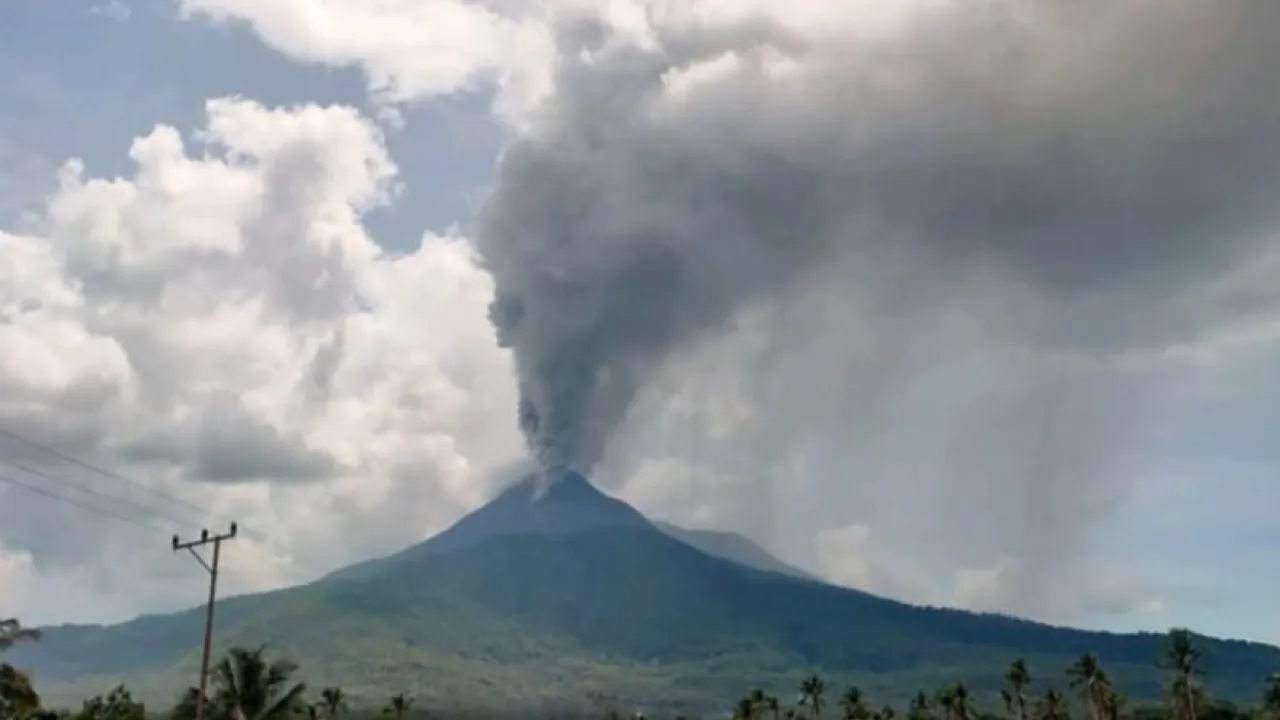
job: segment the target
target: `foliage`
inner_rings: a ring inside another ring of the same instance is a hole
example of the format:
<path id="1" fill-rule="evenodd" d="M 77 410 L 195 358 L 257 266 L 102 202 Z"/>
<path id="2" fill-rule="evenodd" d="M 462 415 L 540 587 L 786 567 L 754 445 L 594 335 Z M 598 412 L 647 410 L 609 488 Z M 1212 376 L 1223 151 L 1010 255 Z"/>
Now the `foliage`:
<path id="1" fill-rule="evenodd" d="M 7 650 L 20 642 L 38 640 L 41 635 L 38 629 L 24 628 L 18 620 L 13 618 L 0 619 L 0 652 Z"/>
<path id="2" fill-rule="evenodd" d="M 579 711 L 609 705 L 627 714 L 702 711 L 741 693 L 744 677 L 782 701 L 778 720 L 796 700 L 802 679 L 820 674 L 826 685 L 820 698 L 806 698 L 800 714 L 840 720 L 839 695 L 852 684 L 864 692 L 868 712 L 888 702 L 902 709 L 923 688 L 935 720 L 949 720 L 933 700 L 936 689 L 961 682 L 974 702 L 1016 720 L 1032 720 L 1046 689 L 1038 683 L 1011 686 L 1008 661 L 1017 657 L 1040 678 L 1058 677 L 1057 689 L 1080 720 L 1110 720 L 1126 700 L 1098 683 L 1071 688 L 1063 671 L 1089 652 L 1106 671 L 1108 685 L 1123 689 L 1131 705 L 1167 700 L 1174 669 L 1153 663 L 1174 640 L 1154 634 L 1113 634 L 1067 629 L 1003 616 L 914 606 L 847 589 L 754 570 L 713 558 L 659 533 L 619 527 L 573 533 L 500 537 L 442 555 L 427 555 L 357 580 L 330 581 L 219 602 L 215 651 L 220 657 L 232 647 L 270 646 L 273 652 L 303 661 L 296 680 L 316 689 L 341 687 L 352 705 L 383 707 L 394 692 L 411 693 L 419 702 L 406 715 L 432 708 L 576 707 Z M 154 706 L 169 705 L 197 674 L 203 615 L 200 611 L 144 617 L 115 627 L 48 627 L 41 642 L 15 646 L 4 659 L 34 672 L 46 699 L 66 704 L 126 682 L 135 696 Z M 1212 665 L 1215 694 L 1241 704 L 1256 699 L 1259 679 L 1280 668 L 1280 651 L 1267 645 L 1195 637 L 1190 678 L 1191 709 L 1196 712 L 1203 667 Z M 1010 692 L 1015 708 L 1002 708 L 1001 690 Z M 1180 710 L 1175 720 L 1208 720 Z M 329 720 L 323 703 L 315 711 L 316 720 Z M 754 720 L 774 720 L 767 707 Z M 1179 685 L 1182 708 L 1189 694 Z"/>
<path id="3" fill-rule="evenodd" d="M 29 716 L 40 708 L 40 697 L 33 687 L 29 675 L 8 664 L 0 664 L 0 720 L 8 720 L 12 718 L 20 718 Z"/>
<path id="4" fill-rule="evenodd" d="M 390 716 L 392 720 L 404 720 L 413 705 L 413 699 L 404 693 L 399 693 L 392 696 L 388 704 L 384 710 L 384 714 Z"/>
<path id="5" fill-rule="evenodd" d="M 216 709 L 217 714 L 210 716 L 222 720 L 286 720 L 306 706 L 304 699 L 306 684 L 293 681 L 298 666 L 286 659 L 268 659 L 264 648 L 250 649 L 235 647 L 213 669 L 214 692 L 210 707 Z"/>
<path id="6" fill-rule="evenodd" d="M 1216 701 L 1208 694 L 1199 662 L 1200 650 L 1193 637 L 1176 630 L 1169 633 L 1163 665 L 1166 670 L 1166 702 L 1161 705 L 1140 705 L 1128 710 L 1096 655 L 1086 652 L 1065 670 L 1063 678 L 1076 695 L 1074 699 L 1053 685 L 1035 681 L 1028 662 L 1018 658 L 1004 672 L 1005 690 L 985 698 L 977 696 L 965 682 L 946 682 L 934 692 L 916 690 L 901 716 L 908 720 L 1068 720 L 1078 715 L 1105 720 L 1177 720 L 1190 710 L 1203 720 L 1277 720 L 1280 716 L 1280 672 L 1265 678 L 1256 707 L 1242 709 L 1228 702 Z M 232 647 L 213 669 L 207 718 L 211 720 L 296 720 L 307 716 L 330 719 L 349 713 L 372 718 L 371 709 L 388 720 L 404 720 L 414 713 L 414 698 L 404 693 L 394 694 L 383 702 L 352 710 L 347 691 L 339 685 L 326 686 L 309 702 L 305 684 L 298 680 L 299 667 L 286 658 L 268 655 L 264 648 Z M 123 685 L 84 702 L 78 712 L 60 712 L 43 708 L 28 676 L 8 665 L 0 665 L 0 720 L 145 720 L 146 710 Z M 799 678 L 791 689 L 756 686 L 730 707 L 734 720 L 816 720 L 828 715 L 828 679 L 812 673 Z M 841 720 L 894 720 L 900 713 L 891 703 L 879 707 L 859 685 L 850 685 L 830 701 Z M 167 716 L 172 720 L 193 719 L 198 693 L 193 687 L 181 695 Z M 620 719 L 623 714 L 613 707 L 598 709 L 594 716 Z M 1188 707 L 1185 690 L 1193 687 L 1192 704 Z M 789 707 L 780 697 L 795 697 L 795 707 Z M 550 708 L 545 716 L 570 717 L 573 713 L 556 715 Z M 990 712 L 990 705 L 999 705 L 1000 713 Z"/>
<path id="7" fill-rule="evenodd" d="M 129 691 L 123 686 L 118 686 L 104 696 L 96 696 L 84 702 L 80 711 L 74 714 L 70 720 L 146 720 L 146 710 L 144 704 L 135 701 Z"/>

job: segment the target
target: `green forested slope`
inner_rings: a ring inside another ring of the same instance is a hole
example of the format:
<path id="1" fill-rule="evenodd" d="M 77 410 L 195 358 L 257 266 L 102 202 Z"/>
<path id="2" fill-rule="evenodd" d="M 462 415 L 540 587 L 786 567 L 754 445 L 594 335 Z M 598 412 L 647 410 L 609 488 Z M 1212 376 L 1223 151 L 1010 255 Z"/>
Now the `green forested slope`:
<path id="1" fill-rule="evenodd" d="M 911 606 L 864 593 L 758 571 L 705 555 L 659 532 L 632 528 L 609 528 L 569 535 L 498 537 L 454 553 L 429 557 L 360 582 L 324 583 L 227 601 L 219 606 L 219 645 L 270 646 L 297 659 L 316 682 L 341 683 L 357 695 L 377 696 L 405 690 L 462 704 L 499 705 L 534 700 L 575 702 L 601 695 L 636 699 L 663 697 L 674 703 L 714 703 L 750 684 L 788 684 L 810 669 L 852 679 L 890 699 L 961 677 L 979 692 L 995 692 L 1006 663 L 1020 655 L 1052 676 L 1085 652 L 1096 652 L 1117 682 L 1139 699 L 1159 696 L 1158 635 L 1122 635 L 1058 628 L 1000 616 Z M 47 692 L 66 694 L 126 677 L 141 693 L 170 694 L 192 676 L 201 614 L 147 617 L 111 628 L 50 628 L 41 643 L 21 648 L 12 659 L 33 668 Z M 1203 640 L 1214 691 L 1227 697 L 1252 698 L 1264 676 L 1280 668 L 1280 650 L 1261 644 Z"/>

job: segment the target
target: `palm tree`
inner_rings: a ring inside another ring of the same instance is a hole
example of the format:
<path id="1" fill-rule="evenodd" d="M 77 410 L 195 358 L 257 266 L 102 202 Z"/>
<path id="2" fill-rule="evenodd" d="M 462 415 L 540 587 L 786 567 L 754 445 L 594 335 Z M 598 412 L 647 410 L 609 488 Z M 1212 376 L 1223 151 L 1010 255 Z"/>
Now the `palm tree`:
<path id="1" fill-rule="evenodd" d="M 301 708 L 306 684 L 291 680 L 298 667 L 290 661 L 283 659 L 268 661 L 264 648 L 250 649 L 235 647 L 214 668 L 214 683 L 218 705 L 226 709 L 234 720 L 286 720 Z"/>
<path id="2" fill-rule="evenodd" d="M 1051 686 L 1037 703 L 1036 712 L 1036 720 L 1069 720 L 1070 716 L 1064 696 Z"/>
<path id="3" fill-rule="evenodd" d="M 1198 717 L 1202 708 L 1206 706 L 1204 689 L 1200 684 L 1190 680 L 1176 677 L 1171 683 L 1168 691 L 1171 709 L 1170 720 L 1186 720 L 1193 717 Z"/>
<path id="4" fill-rule="evenodd" d="M 809 708 L 814 719 L 821 717 L 824 702 L 824 696 L 826 687 L 824 681 L 815 674 L 802 681 L 800 706 Z"/>
<path id="5" fill-rule="evenodd" d="M 753 717 L 758 717 L 768 706 L 768 696 L 762 688 L 754 688 L 748 695 L 748 699 L 752 705 L 753 709 Z"/>
<path id="6" fill-rule="evenodd" d="M 146 711 L 143 703 L 135 701 L 128 689 L 122 685 L 118 685 L 105 696 L 95 696 L 83 702 L 82 708 L 76 717 L 92 720 L 100 719 L 107 720 L 146 720 Z"/>
<path id="7" fill-rule="evenodd" d="M 1184 628 L 1175 628 L 1170 630 L 1167 636 L 1164 660 L 1167 667 L 1173 671 L 1174 677 L 1171 686 L 1171 698 L 1173 702 L 1173 713 L 1175 720 L 1196 720 L 1197 699 L 1199 692 L 1195 678 L 1201 674 L 1202 651 L 1197 647 L 1190 631 Z"/>
<path id="8" fill-rule="evenodd" d="M 1126 703 L 1125 697 L 1108 686 L 1102 698 L 1101 711 L 1104 720 L 1120 720 Z"/>
<path id="9" fill-rule="evenodd" d="M 40 640 L 41 635 L 40 630 L 29 628 L 24 628 L 16 618 L 0 619 L 0 652 L 7 650 L 19 642 Z"/>
<path id="10" fill-rule="evenodd" d="M 196 708 L 199 700 L 199 690 L 195 687 L 189 687 L 180 695 L 178 700 L 169 712 L 169 720 L 194 720 L 197 714 Z"/>
<path id="11" fill-rule="evenodd" d="M 943 709 L 943 720 L 973 720 L 974 716 L 970 691 L 963 682 L 958 682 L 954 685 L 945 687 L 938 691 L 936 698 L 938 705 Z"/>
<path id="12" fill-rule="evenodd" d="M 756 706 L 749 694 L 740 699 L 737 705 L 733 716 L 734 720 L 755 720 L 756 714 Z"/>
<path id="13" fill-rule="evenodd" d="M 927 695 L 921 691 L 914 696 L 909 705 L 908 712 L 906 716 L 906 720 L 934 720 L 934 715 Z"/>
<path id="14" fill-rule="evenodd" d="M 779 700 L 776 696 L 768 695 L 763 698 L 764 709 L 769 712 L 772 720 L 779 720 L 781 709 Z"/>
<path id="15" fill-rule="evenodd" d="M 413 703 L 413 699 L 403 693 L 400 693 L 391 697 L 388 705 L 386 709 L 386 713 L 392 716 L 392 720 L 404 720 L 410 709 Z"/>
<path id="16" fill-rule="evenodd" d="M 1092 653 L 1086 653 L 1067 669 L 1067 674 L 1070 679 L 1070 687 L 1079 690 L 1088 710 L 1092 720 L 1101 720 L 1101 710 L 1104 700 L 1110 689 L 1109 681 L 1101 667 L 1097 657 Z"/>
<path id="17" fill-rule="evenodd" d="M 1273 673 L 1267 679 L 1260 709 L 1265 720 L 1280 720 L 1280 673 Z"/>
<path id="18" fill-rule="evenodd" d="M 972 705 L 972 700 L 970 692 L 966 685 L 962 682 L 958 682 L 952 689 L 952 697 L 953 701 L 952 708 L 955 713 L 956 720 L 973 720 L 974 715 Z"/>
<path id="19" fill-rule="evenodd" d="M 953 687 L 944 687 L 937 692 L 935 700 L 937 704 L 942 710 L 942 720 L 956 720 L 955 706 L 956 700 Z"/>
<path id="20" fill-rule="evenodd" d="M 840 704 L 842 711 L 844 720 L 868 720 L 869 715 L 861 689 L 855 686 L 849 686 L 840 698 Z"/>
<path id="21" fill-rule="evenodd" d="M 1027 720 L 1027 714 L 1026 710 L 1027 702 L 1025 691 L 1032 681 L 1032 677 L 1026 664 L 1022 658 L 1018 658 L 1010 664 L 1005 674 L 1006 687 L 1000 691 L 1007 711 L 1013 715 L 1013 720 Z"/>
<path id="22" fill-rule="evenodd" d="M 347 697 L 341 688 L 336 686 L 322 689 L 321 694 L 321 705 L 325 712 L 325 717 L 329 720 L 336 720 L 339 715 L 347 709 Z"/>

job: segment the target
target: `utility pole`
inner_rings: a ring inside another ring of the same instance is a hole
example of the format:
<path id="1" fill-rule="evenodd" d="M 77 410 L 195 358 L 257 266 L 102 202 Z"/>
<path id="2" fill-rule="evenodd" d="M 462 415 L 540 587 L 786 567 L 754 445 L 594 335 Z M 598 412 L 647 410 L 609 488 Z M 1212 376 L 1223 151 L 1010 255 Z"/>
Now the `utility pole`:
<path id="1" fill-rule="evenodd" d="M 187 550 L 207 572 L 210 578 L 206 614 L 196 712 L 196 720 L 204 720 L 207 701 L 207 691 L 216 591 L 221 543 L 237 536 L 237 524 L 232 522 L 228 533 L 211 535 L 207 529 L 202 530 L 199 539 L 183 542 L 175 534 L 172 539 L 172 547 L 174 551 Z M 212 563 L 206 562 L 196 548 L 209 544 L 213 544 Z"/>

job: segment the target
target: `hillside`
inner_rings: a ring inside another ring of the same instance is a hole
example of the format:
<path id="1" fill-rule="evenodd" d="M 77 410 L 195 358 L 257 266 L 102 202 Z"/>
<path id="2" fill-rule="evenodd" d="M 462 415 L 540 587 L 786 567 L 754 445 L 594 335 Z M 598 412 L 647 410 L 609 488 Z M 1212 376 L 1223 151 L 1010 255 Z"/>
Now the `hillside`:
<path id="1" fill-rule="evenodd" d="M 1006 663 L 1021 654 L 1044 675 L 1054 674 L 1084 652 L 1096 651 L 1112 676 L 1137 698 L 1159 695 L 1158 636 L 1120 635 L 1056 628 L 1011 618 L 913 606 L 778 573 L 764 572 L 705 553 L 634 518 L 619 524 L 592 521 L 592 508 L 618 513 L 618 506 L 583 482 L 559 497 L 566 506 L 536 510 L 543 517 L 564 511 L 583 521 L 575 532 L 507 532 L 507 523 L 489 524 L 447 552 L 423 549 L 367 568 L 355 577 L 222 602 L 219 607 L 219 644 L 268 645 L 300 660 L 315 682 L 339 683 L 358 696 L 381 697 L 406 689 L 441 703 L 483 705 L 580 703 L 597 694 L 636 700 L 658 697 L 683 707 L 703 707 L 742 691 L 743 683 L 792 687 L 800 673 L 818 668 L 834 678 L 854 678 L 881 697 L 897 698 L 962 677 L 980 692 L 993 693 Z M 121 675 L 142 692 L 168 698 L 192 676 L 201 615 L 196 611 L 144 618 L 115 627 L 48 627 L 43 643 L 22 648 L 12 657 L 34 670 L 42 685 L 55 695 L 108 685 Z M 1205 640 L 1213 690 L 1228 697 L 1253 698 L 1261 678 L 1280 667 L 1280 649 L 1255 644 Z M 494 510 L 507 496 L 476 512 L 521 514 L 513 509 L 547 500 L 526 498 L 504 510 Z"/>
<path id="2" fill-rule="evenodd" d="M 680 527 L 670 523 L 654 522 L 655 526 L 665 534 L 689 545 L 709 555 L 762 571 L 772 572 L 810 580 L 818 580 L 818 578 L 807 572 L 782 561 L 748 538 L 736 533 L 708 530 L 693 530 Z"/>

